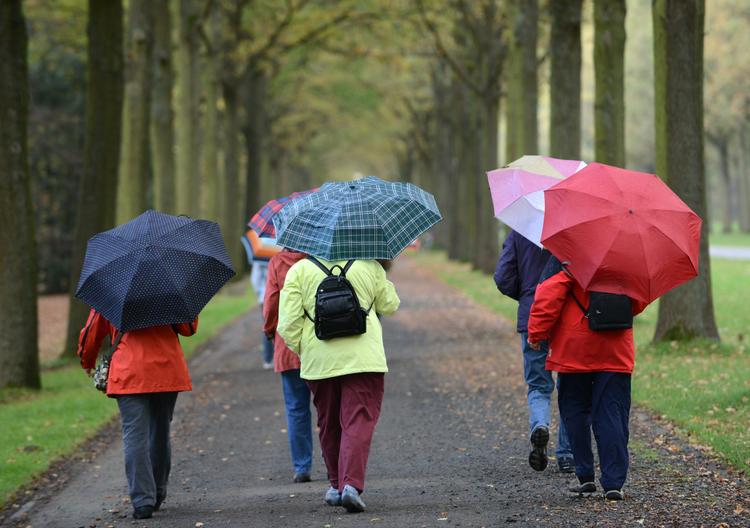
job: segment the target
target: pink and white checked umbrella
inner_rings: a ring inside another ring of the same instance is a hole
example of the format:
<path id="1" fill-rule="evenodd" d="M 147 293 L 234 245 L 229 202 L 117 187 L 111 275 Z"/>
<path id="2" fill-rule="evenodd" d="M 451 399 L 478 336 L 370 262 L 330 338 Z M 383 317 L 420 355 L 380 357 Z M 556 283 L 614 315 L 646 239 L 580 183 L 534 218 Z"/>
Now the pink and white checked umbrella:
<path id="1" fill-rule="evenodd" d="M 504 167 L 487 173 L 495 215 L 501 221 L 532 242 L 542 248 L 541 236 L 544 219 L 544 190 L 555 184 L 586 166 L 585 162 L 574 160 L 565 160 L 542 156 L 524 156 Z"/>

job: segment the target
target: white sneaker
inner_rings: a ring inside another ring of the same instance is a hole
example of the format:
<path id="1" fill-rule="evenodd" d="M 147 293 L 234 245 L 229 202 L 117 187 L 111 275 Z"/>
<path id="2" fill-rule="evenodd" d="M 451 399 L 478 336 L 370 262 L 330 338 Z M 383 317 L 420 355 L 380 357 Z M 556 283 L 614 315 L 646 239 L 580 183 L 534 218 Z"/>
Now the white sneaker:
<path id="1" fill-rule="evenodd" d="M 273 366 L 274 366 L 272 362 L 263 362 L 262 368 L 265 370 L 269 370 L 273 368 Z"/>
<path id="2" fill-rule="evenodd" d="M 345 485 L 341 498 L 342 506 L 350 513 L 359 513 L 365 511 L 365 504 L 361 498 L 359 493 L 355 488 L 350 485 Z"/>
<path id="3" fill-rule="evenodd" d="M 337 489 L 331 487 L 326 491 L 325 498 L 325 502 L 330 506 L 341 506 L 342 502 L 341 495 Z"/>

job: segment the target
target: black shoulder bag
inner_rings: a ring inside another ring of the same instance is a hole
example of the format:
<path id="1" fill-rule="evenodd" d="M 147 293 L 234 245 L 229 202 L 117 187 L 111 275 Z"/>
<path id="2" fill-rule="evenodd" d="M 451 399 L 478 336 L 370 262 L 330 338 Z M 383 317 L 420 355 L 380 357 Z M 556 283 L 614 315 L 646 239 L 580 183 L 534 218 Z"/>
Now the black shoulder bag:
<path id="1" fill-rule="evenodd" d="M 632 300 L 627 295 L 592 291 L 589 292 L 589 306 L 587 310 L 571 291 L 572 296 L 584 314 L 588 321 L 589 328 L 593 331 L 597 331 L 620 330 L 632 328 L 633 323 L 632 306 Z"/>

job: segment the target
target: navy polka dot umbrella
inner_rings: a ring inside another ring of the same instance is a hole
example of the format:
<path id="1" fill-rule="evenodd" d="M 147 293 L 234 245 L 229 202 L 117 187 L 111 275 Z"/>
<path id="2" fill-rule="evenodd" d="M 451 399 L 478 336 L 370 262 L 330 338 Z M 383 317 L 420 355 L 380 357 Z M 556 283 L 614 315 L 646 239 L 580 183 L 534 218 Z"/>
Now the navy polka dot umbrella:
<path id="1" fill-rule="evenodd" d="M 169 215 L 149 210 L 132 220 L 111 230 L 94 235 L 88 242 L 84 263 L 75 296 L 90 305 L 122 332 L 154 326 L 191 322 L 219 289 L 235 274 L 218 226 L 213 222 Z"/>

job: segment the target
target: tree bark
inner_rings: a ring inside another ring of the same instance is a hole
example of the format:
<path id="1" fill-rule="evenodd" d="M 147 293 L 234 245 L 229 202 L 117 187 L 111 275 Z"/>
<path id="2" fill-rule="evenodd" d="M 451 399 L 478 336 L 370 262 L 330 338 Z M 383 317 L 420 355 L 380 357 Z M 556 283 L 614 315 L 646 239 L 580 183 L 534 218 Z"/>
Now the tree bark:
<path id="1" fill-rule="evenodd" d="M 178 213 L 196 216 L 200 215 L 200 169 L 199 164 L 200 148 L 197 131 L 200 116 L 199 99 L 199 47 L 197 25 L 200 14 L 196 0 L 178 0 L 178 18 L 177 74 L 176 137 L 177 141 L 176 158 L 177 171 L 176 176 L 176 204 Z"/>
<path id="2" fill-rule="evenodd" d="M 499 98 L 488 96 L 484 101 L 484 106 L 481 118 L 482 124 L 482 136 L 479 142 L 481 148 L 479 169 L 476 173 L 475 202 L 475 210 L 477 215 L 478 237 L 478 242 L 475 248 L 475 257 L 473 261 L 476 268 L 488 273 L 493 273 L 499 252 L 498 221 L 494 218 L 493 207 L 486 172 L 497 167 L 498 163 L 499 119 Z"/>
<path id="3" fill-rule="evenodd" d="M 739 135 L 740 167 L 738 174 L 740 226 L 740 231 L 744 233 L 750 233 L 750 137 L 747 121 L 741 127 L 741 131 Z"/>
<path id="4" fill-rule="evenodd" d="M 625 24 L 626 12 L 626 0 L 595 0 L 594 9 L 595 36 L 594 43 L 595 91 L 594 119 L 595 123 L 595 159 L 599 162 L 622 167 L 625 165 L 625 115 L 624 92 L 624 59 L 626 36 Z"/>
<path id="5" fill-rule="evenodd" d="M 507 100 L 505 113 L 506 117 L 506 132 L 505 136 L 506 152 L 506 163 L 514 160 L 525 154 L 538 154 L 538 64 L 537 51 L 538 29 L 538 0 L 515 0 L 511 5 L 511 38 L 508 50 L 506 85 Z"/>
<path id="6" fill-rule="evenodd" d="M 250 219 L 243 220 L 240 216 L 242 199 L 239 184 L 240 178 L 239 115 L 239 107 L 237 90 L 235 85 L 226 81 L 222 86 L 225 105 L 224 134 L 224 170 L 223 175 L 225 182 L 223 186 L 224 194 L 222 213 L 225 243 L 228 251 L 236 270 L 241 269 L 242 262 L 241 247 L 237 233 L 237 226 L 241 226 Z"/>
<path id="7" fill-rule="evenodd" d="M 203 90 L 205 102 L 202 125 L 203 133 L 201 159 L 202 201 L 201 208 L 203 217 L 215 221 L 220 221 L 220 214 L 222 194 L 222 182 L 219 163 L 219 110 L 218 106 L 221 88 L 220 72 L 221 62 L 217 51 L 213 49 L 208 49 L 206 55 L 203 68 Z M 209 14 L 207 32 L 211 43 L 218 43 L 220 36 L 220 22 L 218 9 L 215 5 Z M 233 226 L 223 226 L 227 229 Z"/>
<path id="8" fill-rule="evenodd" d="M 706 192 L 704 172 L 703 77 L 703 45 L 705 6 L 704 0 L 654 0 L 653 6 L 657 174 L 703 219 L 706 215 Z M 661 296 L 657 324 L 654 341 L 688 339 L 699 337 L 718 339 L 713 306 L 708 248 L 709 223 L 704 221 L 701 232 L 699 277 Z"/>
<path id="9" fill-rule="evenodd" d="M 580 159 L 581 139 L 581 0 L 557 0 L 549 2 L 551 17 L 550 56 L 550 102 L 551 106 L 550 141 L 550 154 L 555 157 L 570 159 Z"/>
<path id="10" fill-rule="evenodd" d="M 149 142 L 150 104 L 154 31 L 153 3 L 149 0 L 130 0 L 128 18 L 128 39 L 126 57 L 125 95 L 121 154 L 119 170 L 117 210 L 117 223 L 125 223 L 146 210 L 149 175 Z"/>
<path id="11" fill-rule="evenodd" d="M 174 114 L 172 104 L 172 92 L 174 80 L 172 61 L 171 18 L 169 2 L 165 1 L 154 2 L 154 40 L 152 98 L 151 111 L 151 153 L 153 162 L 154 202 L 156 210 L 174 215 L 176 208 L 175 167 L 174 150 L 175 146 L 174 131 Z"/>
<path id="12" fill-rule="evenodd" d="M 246 76 L 243 83 L 244 98 L 243 103 L 245 111 L 245 122 L 242 128 L 242 132 L 245 139 L 247 157 L 246 176 L 246 192 L 244 208 L 245 215 L 248 220 L 263 206 L 261 188 L 264 159 L 263 138 L 266 120 L 265 111 L 266 86 L 267 80 L 264 73 L 251 69 Z"/>
<path id="13" fill-rule="evenodd" d="M 115 223 L 116 194 L 120 153 L 123 100 L 123 15 L 122 0 L 89 0 L 87 85 L 86 90 L 86 127 L 84 145 L 84 167 L 78 194 L 76 224 L 71 271 L 71 298 L 64 357 L 75 358 L 79 330 L 84 326 L 89 307 L 74 297 L 78 282 L 88 239 L 96 233 L 112 228 Z"/>
<path id="14" fill-rule="evenodd" d="M 31 198 L 28 163 L 28 134 L 29 90 L 27 54 L 28 42 L 25 20 L 20 0 L 3 0 L 0 4 L 0 176 L 0 271 L 0 388 L 15 386 L 40 388 L 37 330 L 37 276 L 33 210 Z"/>

